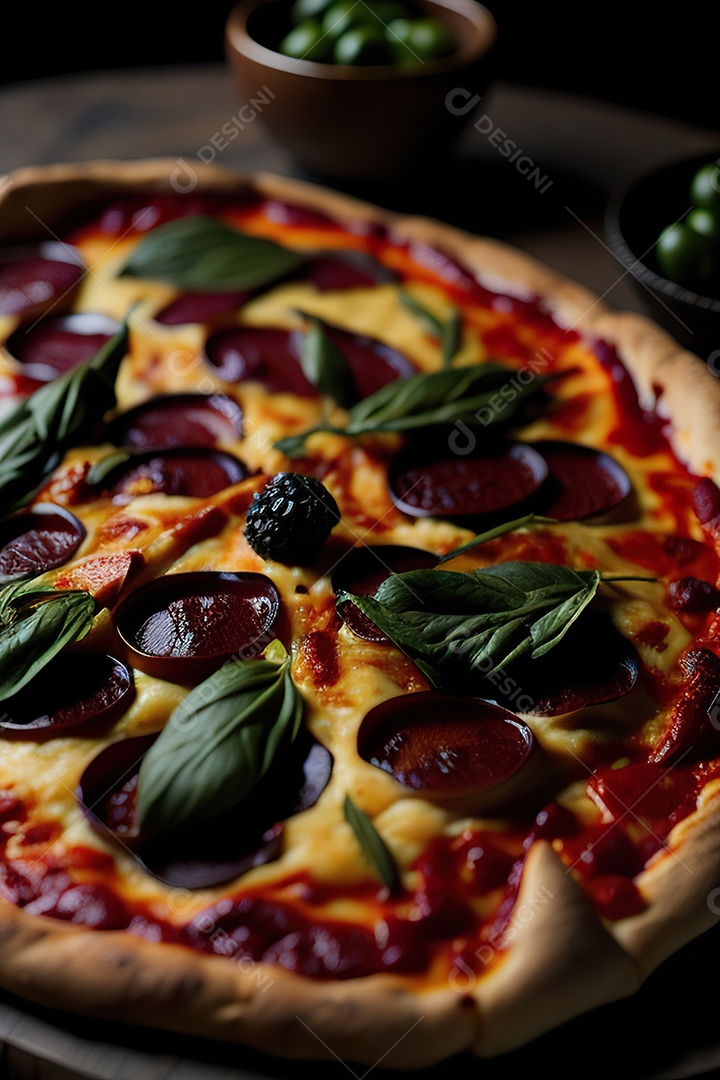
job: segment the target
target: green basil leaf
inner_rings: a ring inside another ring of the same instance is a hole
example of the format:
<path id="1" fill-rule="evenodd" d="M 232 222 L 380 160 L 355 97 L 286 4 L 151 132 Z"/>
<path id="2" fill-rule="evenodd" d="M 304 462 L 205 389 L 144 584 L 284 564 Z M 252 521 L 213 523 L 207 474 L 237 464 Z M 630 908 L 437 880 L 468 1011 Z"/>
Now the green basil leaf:
<path id="1" fill-rule="evenodd" d="M 98 351 L 93 358 L 38 389 L 0 422 L 0 514 L 4 516 L 24 505 L 30 499 L 37 488 L 59 463 L 67 450 L 89 438 L 100 420 L 116 404 L 115 383 L 120 364 L 127 352 L 128 333 L 127 324 Z"/>
<path id="2" fill-rule="evenodd" d="M 350 412 L 349 430 L 358 434 L 364 428 L 371 429 L 395 430 L 395 424 L 444 410 L 448 406 L 453 407 L 453 416 L 458 415 L 468 399 L 473 401 L 497 389 L 506 383 L 513 373 L 509 368 L 493 361 L 450 370 L 423 373 L 389 383 L 356 405 Z"/>
<path id="3" fill-rule="evenodd" d="M 442 339 L 445 328 L 445 323 L 433 313 L 411 294 L 401 289 L 398 294 L 400 301 L 412 315 L 422 323 L 428 333 L 433 336 Z"/>
<path id="4" fill-rule="evenodd" d="M 304 316 L 310 323 L 309 328 L 302 336 L 299 352 L 300 363 L 307 380 L 327 397 L 343 408 L 350 408 L 358 399 L 357 390 L 350 366 L 342 350 L 334 344 L 324 331 L 321 320 L 312 316 Z"/>
<path id="5" fill-rule="evenodd" d="M 241 802 L 270 768 L 279 749 L 295 739 L 301 724 L 303 701 L 291 679 L 289 659 L 279 663 L 266 659 L 229 662 L 191 691 L 171 715 L 164 729 L 143 760 L 138 777 L 137 819 L 141 825 L 161 829 L 208 819 Z"/>
<path id="6" fill-rule="evenodd" d="M 278 441 L 275 447 L 290 457 L 300 454 L 305 438 L 320 431 L 349 436 L 357 436 L 380 432 L 401 432 L 423 429 L 429 426 L 463 422 L 469 425 L 489 426 L 498 422 L 506 422 L 526 407 L 529 401 L 540 393 L 548 382 L 557 376 L 539 376 L 521 383 L 514 379 L 517 372 L 492 360 L 479 364 L 425 373 L 393 381 L 355 405 L 348 411 L 348 423 L 342 428 L 323 423 L 301 434 Z M 502 408 L 494 408 L 499 397 L 502 401 Z"/>
<path id="7" fill-rule="evenodd" d="M 275 443 L 275 447 L 279 450 L 288 458 L 293 459 L 301 456 L 304 450 L 306 441 L 309 435 L 322 431 L 327 431 L 331 433 L 341 433 L 329 425 L 325 426 L 320 425 L 312 429 L 312 431 L 306 431 L 297 435 L 285 437 Z"/>
<path id="8" fill-rule="evenodd" d="M 278 280 L 302 264 L 307 256 L 270 240 L 248 234 L 211 217 L 199 215 L 168 222 L 148 232 L 139 243 L 118 275 L 166 282 L 179 288 L 197 291 L 230 291 L 256 288 Z"/>
<path id="9" fill-rule="evenodd" d="M 443 367 L 447 368 L 451 366 L 462 345 L 462 314 L 456 309 L 444 325 L 442 336 L 442 353 Z"/>
<path id="10" fill-rule="evenodd" d="M 96 605 L 92 595 L 84 591 L 59 590 L 26 582 L 6 587 L 0 595 L 0 701 L 8 698 L 23 688 L 69 643 L 81 640 L 92 627 Z"/>
<path id="11" fill-rule="evenodd" d="M 439 557 L 437 565 L 444 564 L 461 555 L 466 553 L 483 544 L 517 530 L 534 525 L 547 524 L 557 524 L 557 519 L 546 517 L 534 513 L 530 513 L 515 520 L 501 524 L 476 536 L 466 543 L 450 551 Z"/>
<path id="12" fill-rule="evenodd" d="M 92 464 L 87 474 L 86 479 L 87 484 L 91 487 L 95 487 L 102 483 L 113 470 L 120 465 L 130 460 L 134 456 L 131 450 L 118 450 L 109 454 Z"/>
<path id="13" fill-rule="evenodd" d="M 420 570 L 392 575 L 381 584 L 373 598 L 341 593 L 337 603 L 349 600 L 365 613 L 394 643 L 420 662 L 436 684 L 445 687 L 479 672 L 486 677 L 527 653 L 532 657 L 542 656 L 560 641 L 594 597 L 602 579 L 600 572 L 541 563 L 509 562 L 466 573 L 438 570 Z"/>
<path id="14" fill-rule="evenodd" d="M 442 362 L 444 368 L 450 367 L 460 349 L 462 334 L 462 316 L 459 310 L 455 309 L 446 321 L 441 320 L 412 295 L 403 289 L 398 294 L 401 302 L 424 326 L 427 332 L 441 341 L 442 349 Z"/>
<path id="15" fill-rule="evenodd" d="M 367 815 L 354 804 L 349 795 L 346 795 L 344 802 L 344 815 L 353 830 L 365 857 L 370 864 L 376 871 L 390 893 L 395 893 L 400 887 L 400 876 L 392 854 Z"/>

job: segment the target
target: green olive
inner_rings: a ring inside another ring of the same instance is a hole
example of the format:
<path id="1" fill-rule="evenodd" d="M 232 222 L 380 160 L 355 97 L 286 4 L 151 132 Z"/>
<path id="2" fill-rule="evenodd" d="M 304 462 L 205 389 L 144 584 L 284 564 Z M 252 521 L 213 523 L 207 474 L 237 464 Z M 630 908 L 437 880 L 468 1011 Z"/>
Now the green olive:
<path id="1" fill-rule="evenodd" d="M 332 44 L 323 32 L 319 22 L 307 21 L 292 29 L 280 42 L 279 51 L 290 58 L 319 62 L 325 62 L 331 60 Z"/>
<path id="2" fill-rule="evenodd" d="M 691 181 L 690 192 L 690 198 L 695 206 L 720 213 L 720 169 L 717 162 L 710 162 L 698 170 Z"/>
<path id="3" fill-rule="evenodd" d="M 406 17 L 400 17 L 390 20 L 386 28 L 386 37 L 397 53 L 400 60 L 406 50 L 406 43 L 409 39 L 411 30 L 411 19 Z"/>
<path id="4" fill-rule="evenodd" d="M 322 19 L 323 30 L 336 39 L 347 30 L 363 25 L 371 25 L 383 30 L 391 20 L 407 16 L 410 12 L 406 4 L 392 0 L 330 0 Z"/>
<path id="5" fill-rule="evenodd" d="M 713 270 L 712 244 L 707 237 L 700 234 L 684 223 L 676 223 L 665 229 L 659 237 L 655 247 L 656 258 L 662 273 L 671 280 L 690 288 L 696 288 L 710 280 Z"/>
<path id="6" fill-rule="evenodd" d="M 329 36 L 332 41 L 336 41 L 346 32 L 357 27 L 374 23 L 374 18 L 367 6 L 362 0 L 335 0 L 324 13 L 321 23 L 323 32 Z"/>
<path id="7" fill-rule="evenodd" d="M 333 52 L 334 62 L 341 65 L 379 65 L 392 64 L 394 60 L 393 54 L 386 40 L 382 28 L 368 25 L 363 25 L 349 30 L 340 36 L 335 45 Z"/>
<path id="8" fill-rule="evenodd" d="M 432 18 L 412 19 L 402 18 L 392 20 L 388 25 L 386 33 L 387 40 L 392 44 L 397 62 L 405 66 L 417 65 L 443 58 L 456 50 L 457 44 L 453 36 L 441 22 Z"/>
<path id="9" fill-rule="evenodd" d="M 710 210 L 702 208 L 694 208 L 687 216 L 685 221 L 689 228 L 703 236 L 708 238 L 714 245 L 720 245 L 720 216 Z"/>
<path id="10" fill-rule="evenodd" d="M 290 10 L 290 16 L 291 20 L 294 25 L 299 25 L 309 20 L 319 19 L 334 0 L 295 0 Z"/>

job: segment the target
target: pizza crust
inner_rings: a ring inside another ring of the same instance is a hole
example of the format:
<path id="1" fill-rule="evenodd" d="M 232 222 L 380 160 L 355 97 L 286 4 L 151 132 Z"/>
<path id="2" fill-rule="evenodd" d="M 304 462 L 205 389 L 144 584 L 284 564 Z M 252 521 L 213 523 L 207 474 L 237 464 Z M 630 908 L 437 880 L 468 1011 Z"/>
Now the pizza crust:
<path id="1" fill-rule="evenodd" d="M 171 945 L 158 947 L 124 932 L 95 932 L 45 918 L 32 918 L 8 904 L 0 908 L 1 980 L 4 989 L 45 1006 L 130 1024 L 165 1029 L 249 1046 L 254 1049 L 293 1059 L 340 1058 L 371 1065 L 382 1059 L 387 1067 L 418 1068 L 466 1049 L 475 1035 L 477 1011 L 471 998 L 436 990 L 417 994 L 397 980 L 377 976 L 343 983 L 322 983 L 291 975 L 279 968 L 248 964 L 246 968 L 225 958 L 203 956 L 193 950 Z"/>
<path id="2" fill-rule="evenodd" d="M 48 918 L 31 916 L 7 902 L 0 903 L 0 986 L 38 1004 L 92 1016 L 223 1040 L 288 1058 L 333 1059 L 403 1069 L 422 1068 L 467 1049 L 482 1057 L 505 1053 L 591 1008 L 633 993 L 659 962 L 715 923 L 717 914 L 708 900 L 720 867 L 720 803 L 709 797 L 702 809 L 675 829 L 670 839 L 678 857 L 666 851 L 638 880 L 649 905 L 644 913 L 607 926 L 595 913 L 582 890 L 546 842 L 536 842 L 529 854 L 516 910 L 533 909 L 533 916 L 519 926 L 507 951 L 489 976 L 421 989 L 412 979 L 383 975 L 332 983 L 316 982 L 267 965 L 247 966 L 173 945 L 155 945 L 123 932 L 96 932 Z M 720 387 L 709 369 L 641 315 L 611 312 L 595 296 L 519 251 L 427 219 L 403 217 L 310 184 L 268 174 L 243 176 L 211 166 L 196 166 L 200 188 L 241 191 L 247 184 L 265 194 L 322 210 L 340 220 L 380 222 L 402 237 L 441 249 L 475 273 L 483 284 L 519 295 L 540 296 L 561 324 L 615 345 L 644 402 L 672 420 L 674 450 L 697 474 L 720 477 Z M 22 169 L 11 175 L 0 202 L 0 237 L 5 242 L 38 238 L 72 212 L 126 192 L 170 193 L 175 161 L 107 162 Z"/>

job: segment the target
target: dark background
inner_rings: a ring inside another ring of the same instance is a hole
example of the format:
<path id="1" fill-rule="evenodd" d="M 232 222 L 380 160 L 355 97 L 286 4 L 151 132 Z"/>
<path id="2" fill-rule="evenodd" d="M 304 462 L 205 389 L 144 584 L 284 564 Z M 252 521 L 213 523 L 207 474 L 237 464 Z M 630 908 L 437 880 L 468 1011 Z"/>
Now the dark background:
<path id="1" fill-rule="evenodd" d="M 713 9 L 693 2 L 666 8 L 656 4 L 632 3 L 519 4 L 510 0 L 487 0 L 500 28 L 499 43 L 496 53 L 497 77 L 511 82 L 585 94 L 714 129 L 720 128 L 720 87 L 717 37 Z M 205 0 L 181 8 L 175 5 L 125 0 L 113 7 L 44 5 L 44 11 L 22 0 L 8 12 L 11 29 L 5 33 L 0 82 L 7 83 L 87 70 L 211 62 L 223 60 L 223 27 L 232 2 Z"/>

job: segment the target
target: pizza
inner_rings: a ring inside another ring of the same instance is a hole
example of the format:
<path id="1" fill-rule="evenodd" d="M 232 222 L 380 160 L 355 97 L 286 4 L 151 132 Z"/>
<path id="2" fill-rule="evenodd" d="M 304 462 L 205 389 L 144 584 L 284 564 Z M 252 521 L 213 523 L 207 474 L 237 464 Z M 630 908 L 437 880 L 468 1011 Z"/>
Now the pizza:
<path id="1" fill-rule="evenodd" d="M 708 369 L 640 315 L 612 312 L 586 291 L 511 248 L 426 219 L 404 217 L 293 179 L 201 169 L 194 191 L 176 191 L 172 163 L 153 161 L 27 169 L 11 176 L 0 207 L 0 333 L 0 699 L 0 987 L 30 1001 L 91 1016 L 238 1043 L 274 1055 L 419 1069 L 462 1052 L 498 1056 L 598 1006 L 633 993 L 661 962 L 714 924 L 720 856 L 720 789 L 718 590 L 720 388 Z"/>

